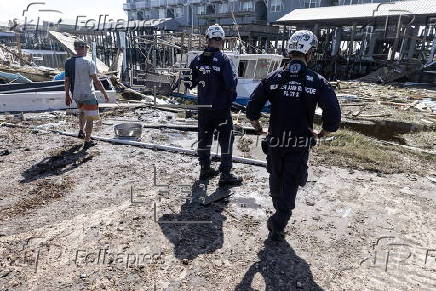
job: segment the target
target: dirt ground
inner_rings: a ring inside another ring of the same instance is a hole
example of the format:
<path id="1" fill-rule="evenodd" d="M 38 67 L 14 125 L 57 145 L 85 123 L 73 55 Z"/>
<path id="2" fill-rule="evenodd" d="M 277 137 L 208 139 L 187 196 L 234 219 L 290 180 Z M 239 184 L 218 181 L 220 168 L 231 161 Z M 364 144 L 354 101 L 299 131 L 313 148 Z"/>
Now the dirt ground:
<path id="1" fill-rule="evenodd" d="M 196 181 L 199 170 L 196 158 L 184 155 L 100 142 L 93 148 L 83 152 L 79 139 L 31 130 L 1 126 L 0 131 L 0 150 L 5 150 L 0 158 L 0 290 L 322 290 L 436 290 L 436 184 L 428 178 L 435 174 L 435 160 L 426 156 L 410 156 L 403 152 L 392 152 L 387 163 L 404 164 L 421 169 L 415 172 L 392 166 L 384 170 L 385 162 L 373 169 L 350 167 L 341 152 L 323 149 L 315 150 L 311 157 L 309 183 L 298 193 L 297 206 L 287 230 L 286 243 L 267 242 L 266 220 L 273 210 L 269 195 L 267 171 L 262 167 L 234 164 L 235 172 L 246 180 L 241 187 L 219 188 L 215 177 L 206 185 Z M 148 109 L 126 114 L 122 117 L 108 114 L 96 127 L 96 136 L 113 137 L 113 119 L 141 119 L 147 122 L 164 123 L 177 118 L 171 114 Z M 27 114 L 21 125 L 75 132 L 75 116 L 65 116 L 65 112 Z M 151 129 L 144 131 L 142 141 L 191 148 L 196 140 L 196 132 Z M 253 135 L 236 139 L 236 155 L 265 160 Z M 206 206 L 202 203 L 215 197 L 227 197 Z M 329 154 L 341 162 L 331 164 L 324 156 Z M 355 155 L 347 145 L 343 152 Z"/>

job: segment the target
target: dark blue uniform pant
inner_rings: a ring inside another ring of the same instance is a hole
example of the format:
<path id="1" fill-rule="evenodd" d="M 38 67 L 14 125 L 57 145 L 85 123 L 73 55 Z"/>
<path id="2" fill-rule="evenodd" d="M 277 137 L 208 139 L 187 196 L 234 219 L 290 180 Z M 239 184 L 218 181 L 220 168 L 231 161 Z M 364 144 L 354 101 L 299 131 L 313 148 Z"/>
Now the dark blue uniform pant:
<path id="1" fill-rule="evenodd" d="M 287 224 L 292 214 L 292 211 L 295 207 L 295 202 L 296 196 L 299 186 L 304 186 L 307 181 L 307 163 L 309 155 L 309 151 L 298 152 L 294 152 L 281 148 L 278 149 L 270 148 L 267 157 L 267 169 L 270 175 L 269 181 L 270 187 L 270 193 L 275 211 L 271 218 L 274 228 L 279 231 L 283 231 Z"/>
<path id="2" fill-rule="evenodd" d="M 232 118 L 230 109 L 228 110 L 199 110 L 198 121 L 199 128 L 198 135 L 198 149 L 199 161 L 201 166 L 206 166 L 210 165 L 210 154 L 214 133 L 216 134 L 221 150 L 221 160 L 220 171 L 224 173 L 230 173 L 232 166 L 232 151 L 234 139 Z"/>

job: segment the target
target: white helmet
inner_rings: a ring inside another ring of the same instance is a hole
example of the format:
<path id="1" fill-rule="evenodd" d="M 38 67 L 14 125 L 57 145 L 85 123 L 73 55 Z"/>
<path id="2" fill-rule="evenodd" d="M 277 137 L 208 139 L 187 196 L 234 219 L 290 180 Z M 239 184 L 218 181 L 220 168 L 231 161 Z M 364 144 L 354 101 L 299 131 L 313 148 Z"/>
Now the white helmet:
<path id="1" fill-rule="evenodd" d="M 318 46 L 318 39 L 313 32 L 306 30 L 302 30 L 300 31 L 296 31 L 290 38 L 287 45 L 287 51 L 288 53 L 295 52 L 299 52 L 304 54 L 308 53 L 310 49 L 315 48 Z"/>
<path id="2" fill-rule="evenodd" d="M 225 33 L 223 29 L 220 25 L 216 24 L 211 26 L 207 29 L 206 34 L 207 38 L 219 38 L 224 39 L 225 37 Z"/>

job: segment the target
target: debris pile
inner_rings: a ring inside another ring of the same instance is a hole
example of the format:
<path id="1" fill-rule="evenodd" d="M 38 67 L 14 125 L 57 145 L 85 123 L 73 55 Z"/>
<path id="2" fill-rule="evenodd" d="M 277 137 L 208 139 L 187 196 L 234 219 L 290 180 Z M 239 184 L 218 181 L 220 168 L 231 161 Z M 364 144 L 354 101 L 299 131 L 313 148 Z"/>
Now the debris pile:
<path id="1" fill-rule="evenodd" d="M 124 100 L 142 100 L 146 98 L 146 96 L 132 89 L 127 87 L 123 84 L 121 83 L 117 77 L 113 76 L 109 78 L 112 84 Z"/>
<path id="2" fill-rule="evenodd" d="M 15 48 L 8 47 L 4 45 L 0 44 L 0 84 L 11 83 L 21 83 L 40 82 L 49 81 L 53 79 L 53 77 L 59 73 L 60 71 L 52 68 L 37 66 L 31 61 L 31 55 L 23 55 Z"/>
<path id="3" fill-rule="evenodd" d="M 28 58 L 28 56 L 21 55 L 21 54 L 16 48 L 12 48 L 5 46 L 7 45 L 0 44 L 0 65 L 5 66 L 10 66 L 23 64 L 26 65 L 32 65 L 31 61 Z"/>
<path id="4" fill-rule="evenodd" d="M 418 122 L 423 119 L 430 119 L 436 122 L 436 92 L 432 90 L 416 88 L 407 88 L 396 85 L 382 85 L 359 82 L 347 82 L 341 81 L 338 91 L 338 97 L 344 107 L 344 115 L 351 118 L 378 118 L 388 118 L 398 120 Z M 414 112 L 421 114 L 410 114 Z"/>
<path id="5" fill-rule="evenodd" d="M 410 76 L 423 69 L 423 64 L 419 61 L 415 59 L 406 61 L 400 62 L 389 63 L 385 66 L 371 73 L 366 76 L 359 78 L 358 81 L 375 83 L 388 84 L 396 81 Z"/>

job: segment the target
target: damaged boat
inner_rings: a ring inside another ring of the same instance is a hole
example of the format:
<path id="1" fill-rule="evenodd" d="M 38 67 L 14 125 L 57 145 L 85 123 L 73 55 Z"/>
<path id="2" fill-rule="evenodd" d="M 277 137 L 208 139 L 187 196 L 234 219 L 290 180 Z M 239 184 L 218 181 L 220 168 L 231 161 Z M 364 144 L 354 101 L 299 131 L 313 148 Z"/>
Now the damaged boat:
<path id="1" fill-rule="evenodd" d="M 38 82 L 19 84 L 6 84 L 0 85 L 0 112 L 21 112 L 44 111 L 71 109 L 77 108 L 75 101 L 69 108 L 65 103 L 65 97 L 64 80 L 59 81 Z M 105 88 L 109 97 L 111 103 L 116 103 L 116 92 L 109 79 L 104 78 L 100 80 Z M 98 91 L 96 91 L 97 100 L 102 103 L 105 102 L 102 94 Z"/>
<path id="2" fill-rule="evenodd" d="M 278 69 L 281 65 L 284 58 L 282 55 L 274 54 L 241 54 L 237 52 L 229 51 L 223 51 L 233 62 L 238 71 L 237 73 L 238 77 L 237 96 L 236 103 L 243 106 L 247 105 L 251 94 L 258 85 L 262 79 L 266 77 L 270 73 Z M 186 94 L 176 96 L 193 100 L 197 99 L 196 92 L 195 90 L 191 90 Z M 198 55 L 202 53 L 202 51 L 192 51 L 188 53 L 188 64 Z M 263 111 L 268 111 L 269 105 L 268 103 Z"/>

